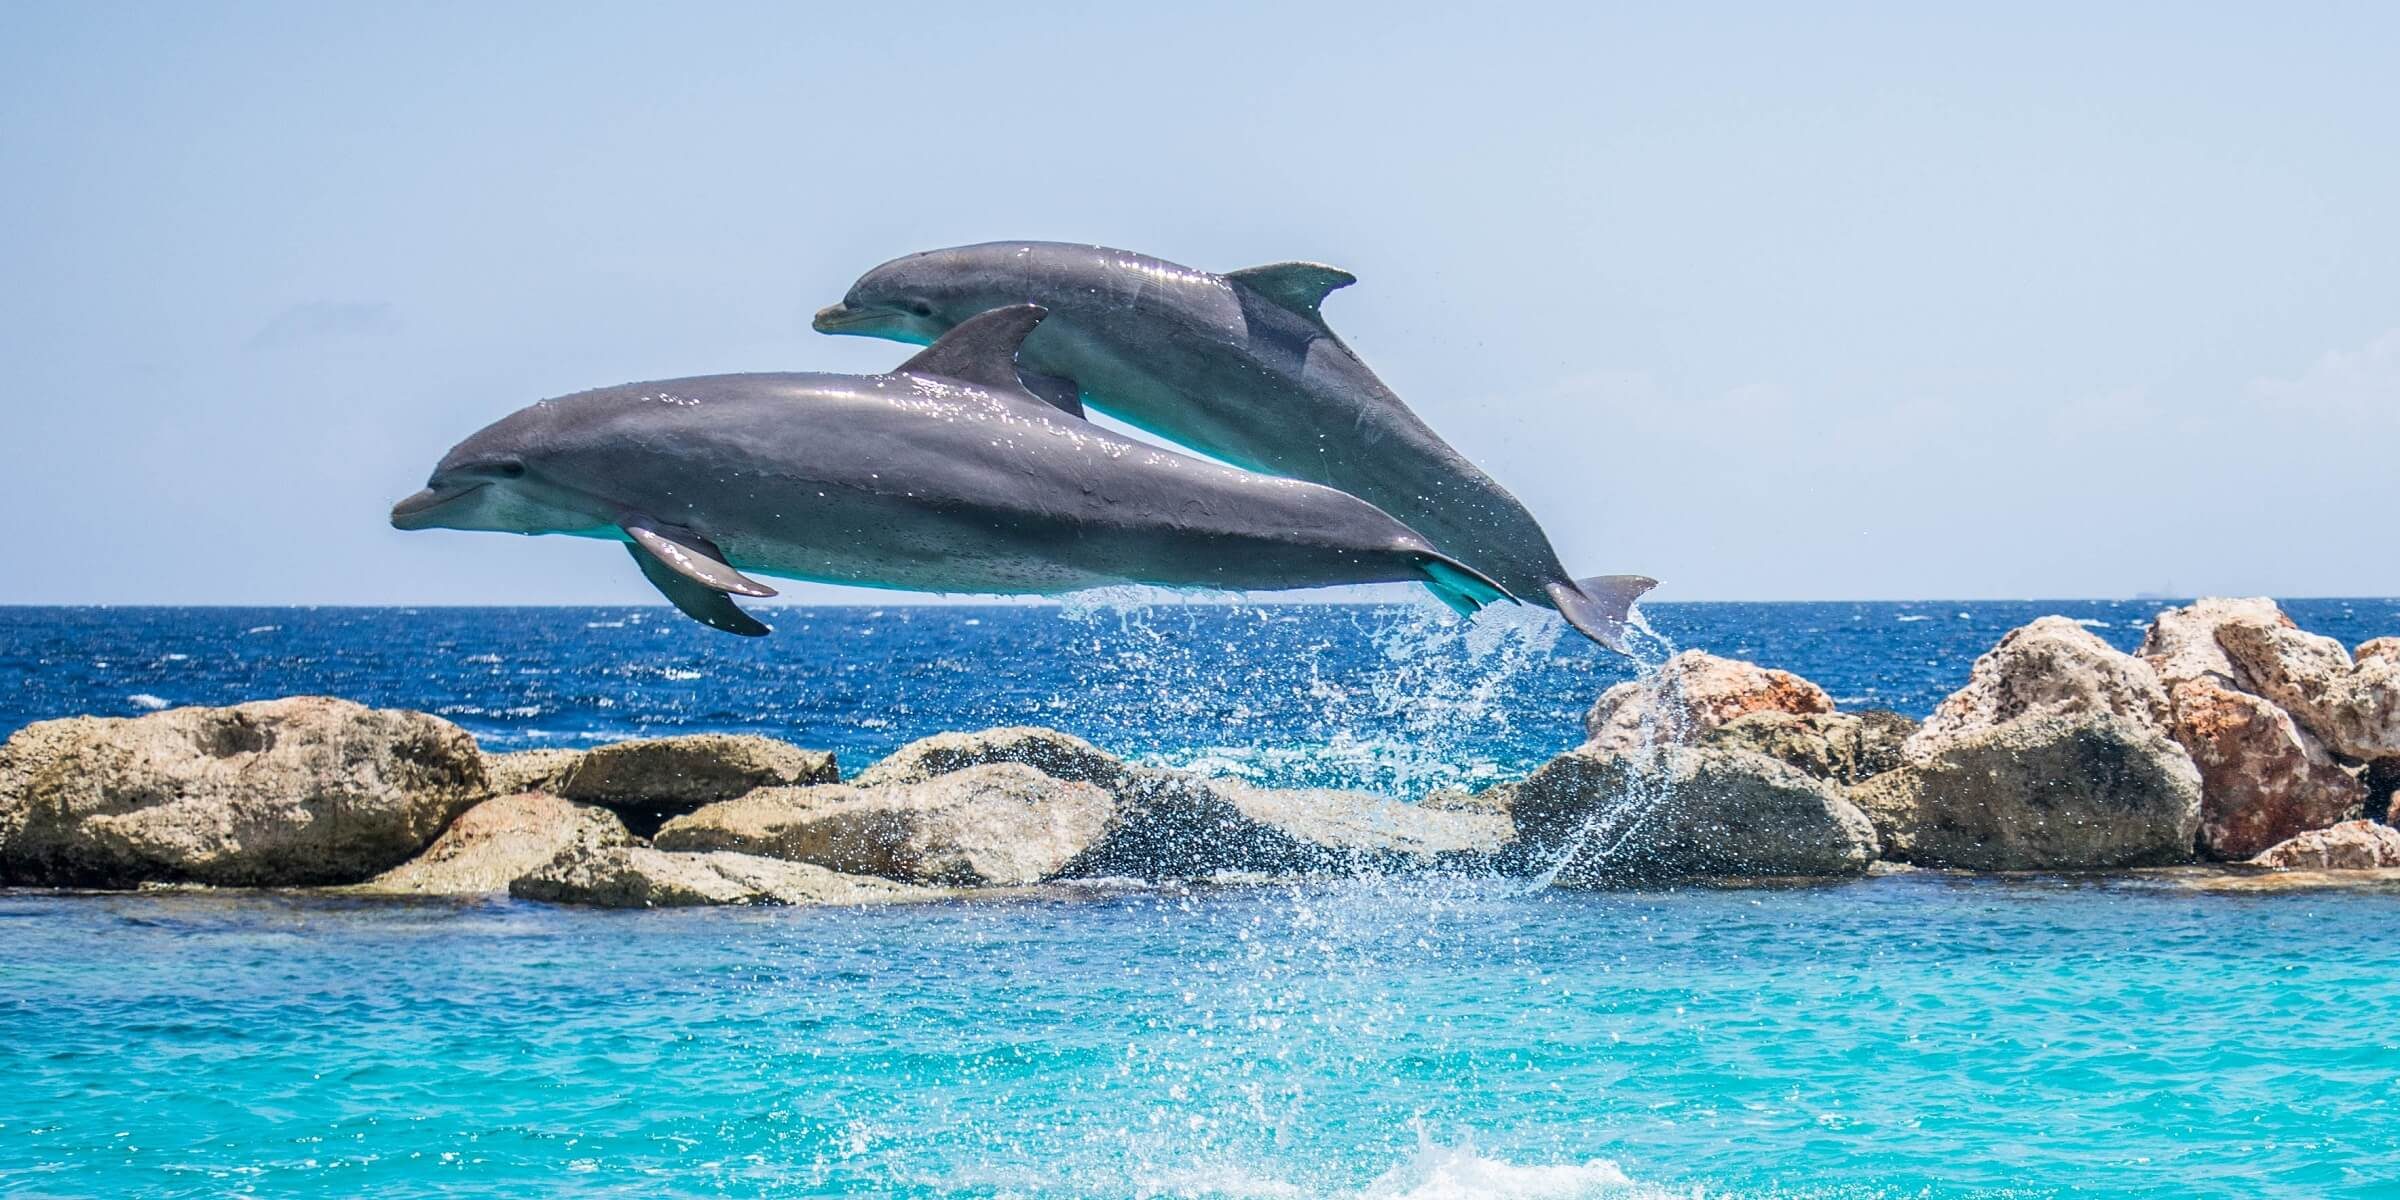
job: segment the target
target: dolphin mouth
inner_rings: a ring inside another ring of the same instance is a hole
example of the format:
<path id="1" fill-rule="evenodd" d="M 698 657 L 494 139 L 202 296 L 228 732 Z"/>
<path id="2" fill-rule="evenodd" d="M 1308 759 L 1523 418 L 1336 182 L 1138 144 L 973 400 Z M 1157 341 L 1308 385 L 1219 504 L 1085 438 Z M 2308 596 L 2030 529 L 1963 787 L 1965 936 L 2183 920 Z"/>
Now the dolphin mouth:
<path id="1" fill-rule="evenodd" d="M 402 530 L 417 530 L 434 526 L 432 518 L 439 510 L 484 488 L 488 483 L 480 481 L 461 486 L 429 487 L 399 501 L 392 506 L 390 522 L 394 528 Z"/>
<path id="2" fill-rule="evenodd" d="M 880 319 L 882 315 L 872 309 L 854 308 L 844 301 L 821 309 L 812 318 L 812 328 L 819 333 L 843 333 Z"/>

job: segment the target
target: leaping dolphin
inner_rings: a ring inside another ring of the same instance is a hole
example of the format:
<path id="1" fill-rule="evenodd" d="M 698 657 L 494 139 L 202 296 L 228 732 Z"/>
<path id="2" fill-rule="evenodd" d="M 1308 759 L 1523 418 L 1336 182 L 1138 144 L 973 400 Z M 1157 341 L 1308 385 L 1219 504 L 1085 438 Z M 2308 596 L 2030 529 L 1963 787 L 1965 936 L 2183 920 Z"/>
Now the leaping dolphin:
<path id="1" fill-rule="evenodd" d="M 745 573 L 913 590 L 1047 595 L 1123 583 L 1249 590 L 1415 580 L 1461 612 L 1510 597 L 1371 504 L 1329 487 L 1250 472 L 1121 437 L 1044 402 L 1021 385 L 1013 356 L 1045 310 L 1017 304 L 965 320 L 889 375 L 746 374 L 629 384 L 536 403 L 467 438 L 441 460 L 425 489 L 393 506 L 393 526 L 558 534 L 624 541 L 646 577 L 683 612 L 712 627 L 753 637 L 770 631 L 730 599 L 776 594 Z"/>
<path id="2" fill-rule="evenodd" d="M 1046 306 L 1054 315 L 1023 349 L 1026 384 L 1050 395 L 1072 390 L 1074 399 L 1145 430 L 1243 467 L 1323 484 L 1360 496 L 1429 538 L 1442 551 L 1477 568 L 1522 599 L 1555 608 L 1576 629 L 1619 652 L 1633 602 L 1656 582 L 1641 576 L 1570 577 L 1536 520 L 1516 499 L 1430 429 L 1331 331 L 1319 309 L 1325 295 L 1356 280 L 1341 269 L 1312 263 L 1280 263 L 1217 275 L 1119 249 L 1045 242 L 995 242 L 910 255 L 875 267 L 813 321 L 820 332 L 877 336 L 921 345 L 988 308 L 1024 301 Z"/>

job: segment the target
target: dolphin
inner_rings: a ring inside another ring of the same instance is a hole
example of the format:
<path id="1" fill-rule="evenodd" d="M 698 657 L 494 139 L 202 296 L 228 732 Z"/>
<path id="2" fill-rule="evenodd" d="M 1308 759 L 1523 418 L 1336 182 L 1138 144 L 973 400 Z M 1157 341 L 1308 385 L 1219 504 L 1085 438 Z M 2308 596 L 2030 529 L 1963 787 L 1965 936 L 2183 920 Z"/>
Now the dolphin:
<path id="1" fill-rule="evenodd" d="M 394 527 L 549 533 L 622 541 L 647 579 L 684 613 L 714 628 L 753 637 L 770 631 L 731 599 L 776 594 L 752 574 L 912 590 L 1047 595 L 1131 582 L 1177 588 L 1278 589 L 1396 581 L 1421 582 L 1462 613 L 1510 596 L 1371 504 L 1330 487 L 1242 470 L 1113 434 L 1038 398 L 1018 379 L 1014 352 L 1045 315 L 1040 306 L 1018 304 L 967 319 L 888 375 L 790 374 L 725 375 L 630 384 L 538 402 L 470 436 L 440 460 L 425 489 L 393 506 Z"/>
<path id="2" fill-rule="evenodd" d="M 915 254 L 877 266 L 813 320 L 816 330 L 924 344 L 977 313 L 1008 303 L 1041 303 L 1054 315 L 1024 347 L 1025 382 L 1048 396 L 1072 390 L 1073 401 L 1237 466 L 1328 485 L 1361 497 L 1423 534 L 1445 553 L 1473 565 L 1520 599 L 1552 607 L 1580 632 L 1621 653 L 1632 603 L 1656 582 L 1644 576 L 1570 577 L 1540 526 L 1520 502 L 1431 430 L 1332 331 L 1319 310 L 1324 297 L 1356 279 L 1338 268 L 1312 263 L 1279 263 L 1216 275 L 1124 250 L 1049 242 L 994 242 Z"/>

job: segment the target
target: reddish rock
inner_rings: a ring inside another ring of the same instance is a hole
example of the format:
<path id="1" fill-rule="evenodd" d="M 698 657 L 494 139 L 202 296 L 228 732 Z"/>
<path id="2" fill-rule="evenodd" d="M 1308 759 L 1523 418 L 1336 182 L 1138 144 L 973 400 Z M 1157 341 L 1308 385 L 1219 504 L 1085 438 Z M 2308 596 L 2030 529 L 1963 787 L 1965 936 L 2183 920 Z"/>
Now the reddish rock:
<path id="1" fill-rule="evenodd" d="M 2328 828 L 2310 831 L 2267 849 L 2251 860 L 2256 866 L 2324 870 L 2364 870 L 2400 867 L 2400 830 L 2365 820 L 2353 820 Z"/>
<path id="2" fill-rule="evenodd" d="M 2205 678 L 2179 682 L 2172 691 L 2176 718 L 2173 733 L 2200 768 L 2203 784 L 2201 847 L 2215 858 L 2243 860 L 2296 835 L 2358 816 L 2367 789 L 2283 710 L 2259 696 L 2233 690 Z"/>
<path id="3" fill-rule="evenodd" d="M 1834 713 L 1832 698 L 1816 685 L 1792 673 L 1694 650 L 1676 655 L 1652 678 L 1617 685 L 1605 692 L 1584 720 L 1590 748 L 1605 751 L 1629 751 L 1660 744 L 1685 744 L 1718 727 L 1750 713 L 1772 711 L 1799 714 Z"/>
<path id="4" fill-rule="evenodd" d="M 2338 641 L 2287 627 L 2244 625 L 2231 625 L 2219 630 L 2219 641 L 2231 659 L 2252 678 L 2252 690 L 2278 703 L 2338 754 L 2361 760 L 2400 756 L 2400 661 L 2380 651 L 2357 663 Z"/>
<path id="5" fill-rule="evenodd" d="M 2167 687 L 2188 679 L 2213 678 L 2222 685 L 2240 691 L 2254 691 L 2253 684 L 2219 644 L 2219 631 L 2231 625 L 2292 628 L 2292 622 L 2270 598 L 2203 598 L 2188 606 L 2162 611 L 2157 615 L 2136 652 L 2153 666 Z"/>

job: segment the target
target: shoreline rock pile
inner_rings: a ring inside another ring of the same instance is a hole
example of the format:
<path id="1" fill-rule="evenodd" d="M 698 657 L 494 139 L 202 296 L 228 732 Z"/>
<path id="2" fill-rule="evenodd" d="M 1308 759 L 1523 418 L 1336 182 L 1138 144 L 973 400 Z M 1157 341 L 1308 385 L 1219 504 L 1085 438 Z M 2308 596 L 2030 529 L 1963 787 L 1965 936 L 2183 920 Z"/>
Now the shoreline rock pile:
<path id="1" fill-rule="evenodd" d="M 1476 794 L 1442 792 L 1416 803 L 1334 789 L 1278 789 L 1129 763 L 1058 730 L 1016 727 L 926 737 L 843 780 L 831 754 L 752 735 L 705 734 L 493 755 L 439 717 L 318 697 L 34 723 L 0 743 L 0 885 L 111 889 L 157 884 L 335 888 L 358 896 L 513 896 L 603 907 L 914 903 L 1072 879 L 1186 880 L 1441 871 L 1515 874 L 1588 887 L 1861 875 L 1880 862 L 1980 871 L 2087 871 L 2219 862 L 2313 878 L 2400 871 L 2400 639 L 2375 639 L 2355 651 L 2295 628 L 2270 600 L 2209 600 L 2161 613 L 2135 654 L 2119 652 L 2073 621 L 2049 616 L 2007 634 L 1922 724 L 1891 711 L 1841 712 L 1821 687 L 1788 672 L 1687 650 L 1647 679 L 1610 688 L 1586 717 L 1588 740 L 1519 780 Z"/>

